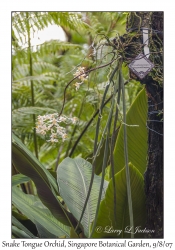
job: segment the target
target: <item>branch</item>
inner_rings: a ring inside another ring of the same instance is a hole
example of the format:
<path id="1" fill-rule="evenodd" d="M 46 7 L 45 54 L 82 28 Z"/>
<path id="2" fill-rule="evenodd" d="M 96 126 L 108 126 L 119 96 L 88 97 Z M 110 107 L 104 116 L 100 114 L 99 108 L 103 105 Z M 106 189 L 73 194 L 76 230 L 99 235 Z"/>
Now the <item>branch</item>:
<path id="1" fill-rule="evenodd" d="M 94 71 L 96 70 L 107 66 L 111 64 L 116 60 L 118 59 L 115 59 L 113 60 L 112 61 L 108 63 L 97 67 L 84 72 L 75 77 L 70 81 L 69 81 L 64 90 L 64 95 L 63 104 L 60 112 L 58 116 L 58 117 L 61 116 L 62 113 L 64 108 L 65 102 L 66 91 L 70 84 L 76 79 L 80 76 L 86 74 L 91 73 L 89 72 Z"/>
<path id="2" fill-rule="evenodd" d="M 86 131 L 93 121 L 95 117 L 99 114 L 100 109 L 97 109 L 97 110 L 89 121 L 86 125 L 85 127 L 77 139 L 72 148 L 70 154 L 69 152 L 69 156 L 70 158 L 73 154 L 77 145 Z M 104 103 L 102 107 L 102 108 L 111 100 L 112 96 L 112 94 Z M 127 81 L 123 84 L 125 85 L 128 84 L 129 81 Z"/>

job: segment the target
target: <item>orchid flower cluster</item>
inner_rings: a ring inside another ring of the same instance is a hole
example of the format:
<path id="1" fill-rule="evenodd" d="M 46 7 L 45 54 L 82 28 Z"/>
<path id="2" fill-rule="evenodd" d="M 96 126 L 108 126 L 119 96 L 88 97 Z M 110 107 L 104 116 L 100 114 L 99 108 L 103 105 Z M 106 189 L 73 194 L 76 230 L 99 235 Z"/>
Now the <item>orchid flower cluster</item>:
<path id="1" fill-rule="evenodd" d="M 50 134 L 50 140 L 46 140 L 49 142 L 58 142 L 58 138 L 62 138 L 62 141 L 65 141 L 67 137 L 66 128 L 60 126 L 60 123 L 72 124 L 76 124 L 78 120 L 76 117 L 70 118 L 69 118 L 65 116 L 59 116 L 58 113 L 53 113 L 55 114 L 50 114 L 42 116 L 39 115 L 37 118 L 37 122 L 36 131 L 37 133 L 42 135 L 46 135 Z"/>
<path id="2" fill-rule="evenodd" d="M 85 72 L 85 67 L 78 67 L 77 71 L 73 74 L 76 78 L 78 75 L 78 79 L 82 80 L 80 81 L 82 82 L 77 82 L 74 84 L 76 88 L 76 92 L 80 87 L 80 86 L 88 77 Z"/>

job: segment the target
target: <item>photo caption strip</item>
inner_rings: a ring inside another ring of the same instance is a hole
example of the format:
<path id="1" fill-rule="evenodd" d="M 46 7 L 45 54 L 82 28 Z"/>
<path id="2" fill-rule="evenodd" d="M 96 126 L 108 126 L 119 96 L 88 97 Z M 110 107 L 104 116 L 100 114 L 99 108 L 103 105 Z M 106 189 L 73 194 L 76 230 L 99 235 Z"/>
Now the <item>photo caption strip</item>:
<path id="1" fill-rule="evenodd" d="M 33 249 L 50 248 L 64 248 L 81 249 L 86 250 L 84 249 L 99 248 L 108 248 L 113 249 L 117 247 L 118 248 L 128 249 L 132 248 L 133 249 L 137 248 L 142 249 L 140 248 L 149 249 L 163 249 L 161 248 L 169 249 L 173 249 L 173 243 L 165 241 L 166 240 L 151 240 L 153 239 L 145 240 L 147 239 L 143 240 L 142 239 L 138 240 L 129 240 L 131 239 L 123 240 L 115 240 L 117 239 L 109 240 L 104 240 L 90 239 L 85 241 L 80 239 L 72 240 L 66 239 L 68 240 L 45 240 L 41 242 L 36 242 L 32 240 L 22 240 L 2 241 L 1 244 L 2 248 L 13 248 L 26 249 L 24 248 Z"/>

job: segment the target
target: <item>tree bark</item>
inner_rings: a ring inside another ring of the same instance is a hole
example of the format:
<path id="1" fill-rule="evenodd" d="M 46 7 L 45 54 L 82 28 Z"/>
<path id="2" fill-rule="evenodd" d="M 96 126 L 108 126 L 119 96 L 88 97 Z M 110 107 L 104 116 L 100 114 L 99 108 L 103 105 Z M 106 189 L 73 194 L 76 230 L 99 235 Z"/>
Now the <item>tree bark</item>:
<path id="1" fill-rule="evenodd" d="M 163 238 L 163 85 L 163 60 L 162 56 L 163 46 L 163 12 L 130 12 L 127 22 L 127 28 L 128 34 L 130 37 L 134 31 L 138 35 L 133 35 L 132 42 L 142 45 L 142 34 L 141 27 L 147 27 L 149 30 L 149 34 L 151 33 L 149 40 L 150 44 L 150 55 L 149 59 L 154 63 L 155 67 L 143 80 L 138 79 L 136 75 L 131 72 L 130 73 L 131 78 L 138 80 L 145 85 L 148 98 L 148 118 L 147 122 L 148 134 L 148 162 L 146 171 L 144 175 L 146 200 L 147 218 L 145 227 L 150 230 L 154 230 L 154 233 L 147 233 L 144 238 Z M 132 49 L 135 47 L 128 46 L 127 49 L 128 54 L 132 55 L 133 60 L 141 51 L 143 54 L 143 46 L 135 46 L 138 48 Z M 127 39 L 127 34 L 123 36 L 125 42 Z"/>

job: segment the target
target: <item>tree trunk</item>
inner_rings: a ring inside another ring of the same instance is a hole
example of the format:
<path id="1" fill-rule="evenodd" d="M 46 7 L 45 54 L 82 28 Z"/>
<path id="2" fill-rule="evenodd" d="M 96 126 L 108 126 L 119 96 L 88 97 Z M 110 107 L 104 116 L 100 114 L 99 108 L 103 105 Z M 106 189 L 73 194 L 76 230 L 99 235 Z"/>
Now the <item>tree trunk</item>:
<path id="1" fill-rule="evenodd" d="M 137 77 L 134 73 L 130 72 L 130 77 L 138 80 L 145 85 L 148 98 L 148 118 L 147 122 L 148 134 L 148 162 L 146 171 L 144 175 L 145 185 L 146 203 L 147 215 L 146 228 L 154 231 L 154 233 L 144 235 L 147 238 L 163 238 L 163 85 L 163 60 L 162 56 L 163 46 L 163 12 L 130 12 L 127 22 L 127 29 L 128 33 L 124 35 L 121 39 L 127 46 L 125 52 L 130 55 L 130 59 L 127 55 L 125 61 L 134 59 L 139 53 L 143 53 L 142 28 L 143 27 L 149 28 L 149 41 L 150 55 L 149 60 L 153 62 L 155 66 L 147 76 L 141 80 L 137 78 Z M 129 36 L 132 44 L 127 43 Z M 133 47 L 134 42 L 137 46 Z"/>

